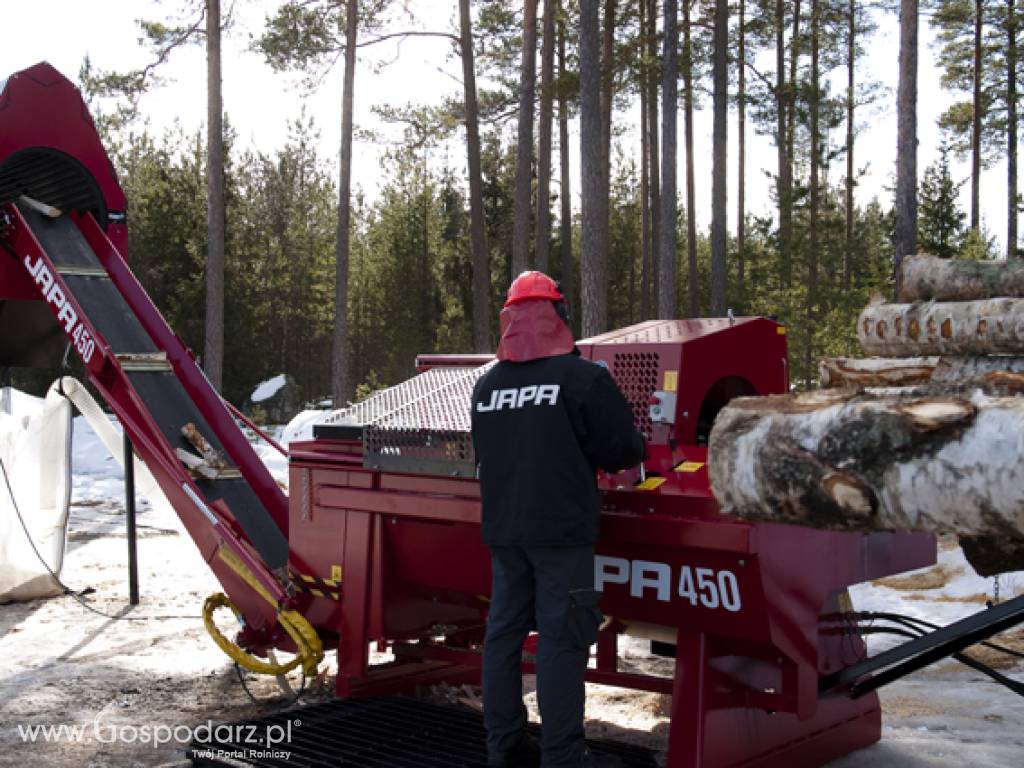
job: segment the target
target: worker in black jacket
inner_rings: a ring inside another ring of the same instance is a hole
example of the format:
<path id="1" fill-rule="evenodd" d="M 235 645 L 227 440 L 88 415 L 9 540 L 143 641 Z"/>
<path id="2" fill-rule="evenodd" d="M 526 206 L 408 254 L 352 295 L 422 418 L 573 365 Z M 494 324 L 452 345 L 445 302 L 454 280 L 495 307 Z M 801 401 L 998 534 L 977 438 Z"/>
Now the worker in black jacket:
<path id="1" fill-rule="evenodd" d="M 525 735 L 526 712 L 522 699 L 521 646 L 531 630 L 538 629 L 537 687 L 542 726 L 543 767 L 620 765 L 617 758 L 589 753 L 584 742 L 584 676 L 591 645 L 595 642 L 602 617 L 594 584 L 594 545 L 599 538 L 600 508 L 596 470 L 613 472 L 638 464 L 643 458 L 644 440 L 634 426 L 632 410 L 605 368 L 580 357 L 569 328 L 564 298 L 554 280 L 539 272 L 524 272 L 512 283 L 501 317 L 501 339 L 497 353 L 498 363 L 478 381 L 472 396 L 472 431 L 481 486 L 483 539 L 492 554 L 493 587 L 484 648 L 483 691 L 489 767 L 538 765 L 537 746 Z"/>

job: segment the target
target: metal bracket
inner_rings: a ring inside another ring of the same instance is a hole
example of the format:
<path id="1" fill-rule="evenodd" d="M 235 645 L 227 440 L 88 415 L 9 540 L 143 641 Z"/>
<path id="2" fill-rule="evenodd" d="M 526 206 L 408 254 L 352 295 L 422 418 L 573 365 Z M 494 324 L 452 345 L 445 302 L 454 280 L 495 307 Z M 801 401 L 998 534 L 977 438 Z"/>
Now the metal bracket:
<path id="1" fill-rule="evenodd" d="M 979 612 L 947 626 L 821 678 L 819 682 L 819 691 L 823 693 L 843 688 L 843 692 L 854 699 L 883 686 L 1014 626 L 1024 622 L 1024 595 Z"/>
<path id="2" fill-rule="evenodd" d="M 79 266 L 57 266 L 57 272 L 64 277 L 91 277 L 110 278 L 105 268 L 101 267 Z"/>
<path id="3" fill-rule="evenodd" d="M 133 353 L 117 354 L 116 357 L 122 370 L 126 372 L 172 372 L 172 367 L 165 352 L 156 353 Z"/>

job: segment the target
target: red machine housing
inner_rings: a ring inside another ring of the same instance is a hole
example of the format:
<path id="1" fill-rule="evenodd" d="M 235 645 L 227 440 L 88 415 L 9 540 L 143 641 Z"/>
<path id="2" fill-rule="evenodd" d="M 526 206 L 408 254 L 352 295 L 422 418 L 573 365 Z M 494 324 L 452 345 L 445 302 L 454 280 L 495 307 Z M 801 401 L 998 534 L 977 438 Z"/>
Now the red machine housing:
<path id="1" fill-rule="evenodd" d="M 40 63 L 0 81 L 0 202 L 25 194 L 62 209 L 90 213 L 120 253 L 127 253 L 126 200 L 89 113 L 77 89 L 48 63 Z M 8 302 L 0 316 L 0 364 L 37 367 L 52 366 L 59 362 L 64 350 L 64 335 L 19 265 L 0 258 L 0 301 Z"/>
<path id="2" fill-rule="evenodd" d="M 783 393 L 788 387 L 785 327 L 763 317 L 714 320 L 652 321 L 579 342 L 581 355 L 608 367 L 633 406 L 636 422 L 650 441 L 643 479 L 638 469 L 600 478 L 603 495 L 603 526 L 595 577 L 604 594 L 601 609 L 611 619 L 600 635 L 589 681 L 673 694 L 669 766 L 817 766 L 879 739 L 881 716 L 877 698 L 821 697 L 818 678 L 863 658 L 864 643 L 840 621 L 848 585 L 933 563 L 936 549 L 931 535 L 912 533 L 840 533 L 738 521 L 721 513 L 708 487 L 705 444 L 714 415 L 733 395 Z M 307 575 L 304 610 L 317 626 L 339 637 L 338 695 L 388 694 L 439 681 L 479 681 L 481 643 L 490 589 L 489 554 L 480 541 L 480 491 L 476 480 L 367 468 L 359 440 L 319 439 L 291 447 L 289 540 L 291 571 Z M 664 678 L 625 672 L 617 664 L 620 633 L 654 638 L 675 649 L 675 677 Z M 367 647 L 374 641 L 390 647 L 397 659 L 385 665 L 371 666 Z M 481 362 L 479 358 L 421 359 L 421 368 Z"/>

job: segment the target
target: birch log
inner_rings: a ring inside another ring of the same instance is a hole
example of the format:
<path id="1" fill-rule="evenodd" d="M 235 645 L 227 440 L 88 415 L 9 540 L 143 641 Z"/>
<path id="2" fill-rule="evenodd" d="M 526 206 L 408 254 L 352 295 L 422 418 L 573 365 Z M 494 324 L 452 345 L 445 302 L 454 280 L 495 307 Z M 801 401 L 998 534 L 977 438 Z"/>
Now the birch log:
<path id="1" fill-rule="evenodd" d="M 976 357 L 929 357 L 885 358 L 877 357 L 857 359 L 844 357 L 826 358 L 819 362 L 819 383 L 822 388 L 850 387 L 854 388 L 908 386 L 930 382 L 947 382 L 953 384 L 973 379 L 988 373 L 999 372 L 1024 373 L 1024 357 L 999 355 Z"/>
<path id="2" fill-rule="evenodd" d="M 981 386 L 942 394 L 934 386 L 882 394 L 837 390 L 734 400 L 717 416 L 709 442 L 708 468 L 713 491 L 724 511 L 744 518 L 842 530 L 884 530 L 917 529 L 954 532 L 984 545 L 983 556 L 971 561 L 982 575 L 1024 568 L 1024 398 L 1014 394 L 1024 390 L 1024 375 L 995 373 L 978 382 Z"/>
<path id="3" fill-rule="evenodd" d="M 878 357 L 859 359 L 842 357 L 822 359 L 819 364 L 819 384 L 822 388 L 845 387 L 866 387 L 912 385 L 929 381 L 941 358 L 935 357 L 887 358 Z"/>
<path id="4" fill-rule="evenodd" d="M 932 381 L 954 383 L 962 382 L 989 374 L 1002 372 L 1013 373 L 1024 373 L 1024 357 L 1019 357 L 1000 355 L 979 357 L 941 357 L 932 375 Z"/>
<path id="5" fill-rule="evenodd" d="M 935 300 L 942 301 L 968 301 L 999 297 L 1024 297 L 1024 262 L 1015 259 L 1002 261 L 982 261 L 946 259 L 923 254 L 903 259 L 902 265 L 902 280 L 899 301 L 906 302 Z"/>
<path id="6" fill-rule="evenodd" d="M 867 355 L 892 357 L 944 355 L 962 356 L 1005 355 L 1024 355 L 1024 299 L 999 298 L 964 302 L 934 302 L 907 304 L 891 304 L 874 301 L 863 310 L 858 319 L 858 339 Z"/>

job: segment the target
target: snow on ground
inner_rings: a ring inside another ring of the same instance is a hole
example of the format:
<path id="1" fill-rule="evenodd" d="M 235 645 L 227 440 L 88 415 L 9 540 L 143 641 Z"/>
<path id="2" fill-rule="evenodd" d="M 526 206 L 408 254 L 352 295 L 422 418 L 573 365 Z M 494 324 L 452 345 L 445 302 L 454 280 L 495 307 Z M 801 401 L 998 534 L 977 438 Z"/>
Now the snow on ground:
<path id="1" fill-rule="evenodd" d="M 220 588 L 170 508 L 139 501 L 139 553 L 142 605 L 128 607 L 122 471 L 85 423 L 75 419 L 73 507 L 63 580 L 74 590 L 94 590 L 82 599 L 111 619 L 88 611 L 70 597 L 0 606 L 0 767 L 183 765 L 183 748 L 194 727 L 261 714 L 288 704 L 272 680 L 252 679 L 249 685 L 263 703 L 253 705 L 237 681 L 232 665 L 207 637 L 199 617 L 202 600 Z M 922 768 L 926 766 L 1017 768 L 1024 762 L 1024 700 L 958 663 L 949 660 L 883 689 L 884 732 L 882 742 L 832 763 L 837 768 Z M 975 575 L 954 543 L 944 544 L 937 566 L 850 590 L 857 610 L 898 612 L 943 624 L 977 611 L 992 594 L 993 582 Z M 670 697 L 594 685 L 588 688 L 588 732 L 593 736 L 627 740 L 663 751 L 667 746 Z M 671 662 L 648 654 L 643 641 L 629 639 L 623 651 L 624 667 L 656 674 L 671 674 Z M 308 439 L 319 412 L 309 410 L 272 434 L 282 443 Z M 256 448 L 279 481 L 287 482 L 287 461 L 272 448 L 262 443 Z M 1024 571 L 1000 577 L 1001 596 L 1024 593 Z M 478 692 L 455 690 L 435 695 L 475 703 Z M 1002 664 L 1002 672 L 1024 679 L 1024 665 Z M 309 701 L 329 695 L 330 681 L 307 694 Z M 893 641 L 874 635 L 870 644 L 875 652 Z M 1005 640 L 1024 650 L 1024 631 Z M 527 693 L 532 718 L 537 718 L 535 692 Z M 48 737 L 39 727 L 54 727 Z"/>

